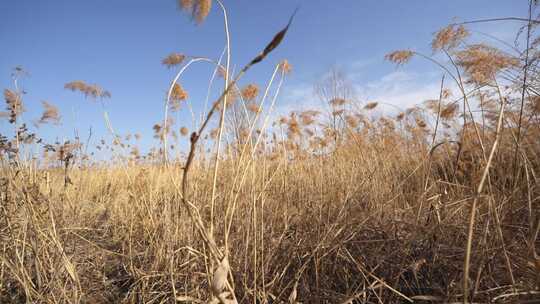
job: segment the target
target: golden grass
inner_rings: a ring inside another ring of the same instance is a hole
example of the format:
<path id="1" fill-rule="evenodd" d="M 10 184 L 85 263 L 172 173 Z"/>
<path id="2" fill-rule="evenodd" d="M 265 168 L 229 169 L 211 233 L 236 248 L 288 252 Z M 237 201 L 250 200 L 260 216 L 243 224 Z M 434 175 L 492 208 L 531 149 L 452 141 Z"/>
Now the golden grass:
<path id="1" fill-rule="evenodd" d="M 362 286 L 380 280 L 407 296 L 429 295 L 447 299 L 460 299 L 459 285 L 452 287 L 451 280 L 459 281 L 469 201 L 476 196 L 474 186 L 483 166 L 463 166 L 480 161 L 472 153 L 455 172 L 451 146 L 443 146 L 426 159 L 427 145 L 402 136 L 400 130 L 378 133 L 375 126 L 371 135 L 355 134 L 330 154 L 315 156 L 295 146 L 295 150 L 276 150 L 278 158 L 257 157 L 250 164 L 231 159 L 222 162 L 217 190 L 219 216 L 214 221 L 216 236 L 220 240 L 230 223 L 229 245 L 231 268 L 235 281 L 236 297 L 243 302 L 255 297 L 261 301 L 275 297 L 285 300 L 297 281 L 298 298 L 306 302 L 344 299 L 362 290 Z M 54 297 L 70 302 L 85 301 L 95 303 L 164 301 L 173 297 L 173 287 L 177 294 L 204 298 L 206 293 L 208 258 L 204 245 L 193 231 L 193 224 L 178 200 L 181 168 L 132 164 L 126 168 L 76 168 L 69 171 L 70 183 L 66 187 L 63 170 L 3 170 L 2 223 L 2 301 L 26 301 L 45 302 Z M 500 160 L 511 156 L 510 143 L 503 142 L 492 165 L 490 192 L 480 196 L 474 229 L 471 285 L 478 300 L 510 292 L 509 287 L 499 290 L 494 287 L 510 285 L 519 290 L 535 290 L 537 275 L 530 225 L 539 225 L 529 218 L 537 212 L 529 209 L 527 202 L 539 196 L 533 177 L 538 164 L 536 159 L 524 168 L 523 177 L 529 176 L 529 182 L 512 189 L 513 180 L 507 174 L 509 163 Z M 203 218 L 209 218 L 211 171 L 201 161 L 192 170 L 190 193 Z M 381 298 L 385 302 L 404 301 L 400 295 L 388 288 L 366 289 L 366 298 Z M 229 218 L 224 211 L 234 201 L 236 214 Z M 513 285 L 503 254 L 510 256 Z M 538 144 L 531 142 L 527 149 L 538 148 Z M 513 210 L 508 208 L 510 199 L 515 201 Z M 246 175 L 243 183 L 238 179 L 241 172 Z"/>
<path id="2" fill-rule="evenodd" d="M 170 116 L 154 126 L 155 137 L 163 143 L 142 156 L 138 146 L 139 134 L 121 136 L 111 131 L 111 140 L 100 139 L 97 149 L 113 155 L 110 161 L 98 162 L 80 139 L 46 144 L 17 120 L 23 114 L 22 91 L 6 89 L 4 93 L 9 119 L 14 128 L 14 137 L 0 136 L 0 303 L 335 303 L 478 302 L 525 303 L 539 298 L 540 260 L 538 256 L 540 143 L 539 98 L 532 90 L 521 106 L 514 98 L 521 88 L 506 77 L 524 72 L 523 61 L 487 46 L 464 44 L 468 33 L 462 26 L 449 26 L 435 35 L 433 51 L 444 51 L 451 63 L 441 62 L 411 50 L 392 52 L 385 58 L 401 66 L 418 54 L 444 71 L 439 99 L 389 115 L 371 110 L 384 107 L 384 101 L 362 103 L 353 98 L 337 72 L 321 90 L 327 110 L 302 109 L 270 122 L 279 90 L 291 67 L 287 60 L 278 62 L 266 87 L 251 84 L 239 89 L 237 83 L 251 66 L 265 59 L 282 41 L 291 21 L 265 48 L 235 76 L 219 63 L 205 58 L 189 59 L 171 84 L 166 104 L 176 111 L 188 93 L 176 82 L 187 66 L 197 60 L 210 63 L 226 77 L 223 91 L 199 124 L 193 122 L 193 129 L 175 127 Z M 111 95 L 99 86 L 75 80 L 64 87 L 97 100 Z M 212 1 L 182 1 L 178 3 L 201 23 L 208 14 Z M 45 102 L 41 123 L 56 122 L 61 118 L 57 108 Z M 183 65 L 184 55 L 173 53 L 162 61 L 171 69 Z M 44 158 L 32 159 L 24 154 L 26 146 L 43 150 Z M 187 156 L 176 149 L 182 140 L 190 142 Z M 444 79 L 451 79 L 460 92 L 451 92 Z M 537 77 L 525 77 L 524 83 L 534 88 Z M 170 145 L 165 141 L 169 135 L 175 140 Z"/>

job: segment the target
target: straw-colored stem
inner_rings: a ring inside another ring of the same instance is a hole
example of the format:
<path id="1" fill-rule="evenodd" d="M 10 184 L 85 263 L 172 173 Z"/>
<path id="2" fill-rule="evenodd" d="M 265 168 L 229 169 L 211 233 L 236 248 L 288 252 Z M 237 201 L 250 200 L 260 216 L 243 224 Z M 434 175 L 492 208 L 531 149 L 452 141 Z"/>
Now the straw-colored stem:
<path id="1" fill-rule="evenodd" d="M 476 190 L 474 198 L 471 207 L 469 220 L 467 242 L 464 262 L 463 283 L 463 302 L 464 304 L 468 303 L 469 291 L 468 285 L 471 255 L 472 255 L 472 244 L 474 229 L 475 218 L 478 200 L 482 192 L 495 152 L 497 148 L 500 137 L 500 132 L 501 130 L 506 102 L 501 99 L 501 103 L 498 120 L 495 138 L 491 151 L 486 164 L 479 184 Z"/>

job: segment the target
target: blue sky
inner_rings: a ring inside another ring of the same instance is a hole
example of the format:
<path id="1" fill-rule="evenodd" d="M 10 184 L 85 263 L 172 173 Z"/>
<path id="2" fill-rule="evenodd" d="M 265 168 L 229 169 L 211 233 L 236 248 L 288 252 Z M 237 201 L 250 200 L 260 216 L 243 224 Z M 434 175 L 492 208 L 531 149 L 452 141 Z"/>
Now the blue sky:
<path id="1" fill-rule="evenodd" d="M 224 47 L 222 16 L 216 5 L 204 25 L 196 26 L 188 16 L 178 10 L 175 0 L 47 0 L 1 0 L 0 8 L 4 15 L 0 19 L 0 87 L 12 88 L 10 73 L 13 66 L 22 65 L 31 75 L 23 80 L 23 87 L 28 93 L 25 98 L 25 120 L 30 121 L 40 115 L 42 99 L 59 106 L 63 118 L 62 126 L 43 126 L 39 132 L 49 139 L 71 137 L 75 128 L 84 136 L 91 125 L 98 138 L 106 133 L 100 107 L 80 95 L 63 89 L 65 83 L 74 80 L 83 80 L 101 85 L 112 93 L 112 98 L 106 101 L 111 120 L 117 132 L 121 134 L 140 132 L 143 136 L 143 146 L 151 143 L 152 125 L 162 119 L 164 95 L 176 70 L 169 70 L 160 64 L 162 58 L 173 51 L 218 58 Z M 287 80 L 278 103 L 281 110 L 311 106 L 311 87 L 330 69 L 336 66 L 348 73 L 363 99 L 376 99 L 397 104 L 419 103 L 437 90 L 438 71 L 426 63 L 416 62 L 398 70 L 382 58 L 389 51 L 408 48 L 430 53 L 429 46 L 433 32 L 453 21 L 509 16 L 527 16 L 527 0 L 455 0 L 451 1 L 415 0 L 406 1 L 374 0 L 276 0 L 270 1 L 224 0 L 229 12 L 232 41 L 233 66 L 239 68 L 260 51 L 277 31 L 286 23 L 291 12 L 300 4 L 300 9 L 284 43 L 262 64 L 255 67 L 242 83 L 265 83 L 272 72 L 272 66 L 286 57 L 295 69 Z M 201 109 L 212 68 L 202 65 L 189 72 L 180 82 L 188 91 L 196 111 Z M 496 23 L 471 27 L 510 41 L 517 24 Z M 176 127 L 190 124 L 189 112 L 184 108 Z M 0 125 L 0 133 L 8 134 L 11 126 L 4 120 Z"/>

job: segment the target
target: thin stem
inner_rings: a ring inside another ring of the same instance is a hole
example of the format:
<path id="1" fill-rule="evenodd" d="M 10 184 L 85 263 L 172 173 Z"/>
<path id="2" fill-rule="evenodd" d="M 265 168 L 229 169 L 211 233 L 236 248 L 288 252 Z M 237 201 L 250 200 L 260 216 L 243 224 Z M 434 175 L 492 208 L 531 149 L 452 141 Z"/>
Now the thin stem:
<path id="1" fill-rule="evenodd" d="M 177 82 L 180 77 L 186 70 L 190 65 L 196 62 L 203 61 L 210 62 L 214 62 L 207 58 L 201 57 L 191 58 L 187 64 L 183 66 L 174 78 L 170 85 L 165 103 L 164 108 L 164 118 L 162 128 L 164 133 L 162 141 L 163 143 L 163 150 L 164 160 L 166 164 L 168 161 L 168 151 L 167 144 L 168 132 L 166 132 L 167 128 L 168 114 L 168 110 L 172 93 L 174 86 Z"/>
<path id="2" fill-rule="evenodd" d="M 434 130 L 430 147 L 430 152 L 434 147 L 437 133 L 440 119 L 442 104 L 444 85 L 445 78 L 445 74 L 444 73 L 441 80 L 440 89 L 440 93 L 438 103 L 438 107 L 437 116 L 435 124 Z M 429 175 L 431 170 L 431 165 L 432 153 L 430 153 L 429 156 L 428 167 L 425 176 L 424 190 L 424 194 L 426 193 L 428 186 L 429 179 Z M 423 203 L 424 199 L 421 199 L 419 208 L 416 220 L 417 222 L 418 223 L 422 209 L 423 209 Z"/>
<path id="3" fill-rule="evenodd" d="M 252 153 L 250 155 L 250 159 L 248 160 L 239 183 L 236 187 L 238 175 L 234 177 L 233 188 L 239 187 L 244 183 L 247 171 L 253 160 L 254 153 L 262 137 L 262 130 L 264 130 L 269 120 L 270 114 L 268 114 L 265 119 L 261 132 L 258 137 L 252 149 Z M 235 210 L 236 204 L 239 194 L 238 190 L 234 197 L 232 206 L 227 208 L 228 221 L 229 220 L 226 232 L 226 236 L 230 235 L 230 231 L 232 226 L 233 215 Z M 273 107 L 279 94 L 280 89 L 283 82 L 283 77 L 284 73 L 282 71 L 282 77 L 279 84 L 275 94 L 272 100 L 270 111 Z M 261 103 L 261 108 L 268 94 L 269 89 L 276 75 L 279 65 L 278 65 L 274 71 L 272 78 L 269 84 L 266 89 L 265 94 Z M 240 156 L 239 165 L 243 164 L 243 158 L 245 154 L 246 144 L 242 151 Z M 257 115 L 250 129 L 250 134 L 252 134 L 256 122 L 259 115 Z"/>
<path id="4" fill-rule="evenodd" d="M 221 146 L 221 141 L 222 137 L 225 118 L 227 107 L 228 95 L 225 95 L 224 98 L 219 125 L 219 128 L 217 140 L 217 144 L 213 174 L 213 179 L 211 196 L 210 219 L 210 234 L 213 235 L 214 229 L 214 215 L 216 192 L 217 177 L 218 173 L 219 165 L 219 161 Z M 224 23 L 226 39 L 226 54 L 225 83 L 226 88 L 229 84 L 229 75 L 231 58 L 230 45 L 230 34 L 229 29 L 227 12 L 221 1 L 217 0 L 218 3 L 222 9 L 224 17 Z M 225 236 L 225 256 L 228 251 L 228 243 L 227 236 Z"/>
<path id="5" fill-rule="evenodd" d="M 477 187 L 471 208 L 468 229 L 468 233 L 464 263 L 463 282 L 463 303 L 467 304 L 469 300 L 469 288 L 468 284 L 469 276 L 472 245 L 474 230 L 475 217 L 478 199 L 483 190 L 484 184 L 487 178 L 492 161 L 500 139 L 500 135 L 504 114 L 504 110 L 506 103 L 504 99 L 501 99 L 501 107 L 499 113 L 495 139 L 478 187 Z"/>
<path id="6" fill-rule="evenodd" d="M 525 98 L 527 87 L 528 74 L 529 62 L 529 58 L 530 40 L 532 25 L 532 20 L 533 0 L 529 0 L 529 14 L 527 28 L 526 46 L 525 55 L 525 63 L 523 69 L 523 79 L 521 96 L 521 100 L 519 116 L 516 148 L 515 146 L 513 164 L 514 170 L 513 177 L 515 181 L 514 184 L 517 184 L 516 175 L 517 177 L 517 169 L 518 151 L 521 139 L 522 127 L 523 109 L 524 111 Z"/>
<path id="7" fill-rule="evenodd" d="M 510 17 L 506 17 L 502 18 L 497 18 L 481 19 L 456 23 L 450 24 L 453 25 L 463 25 L 467 24 L 484 23 L 502 21 L 514 21 L 527 22 L 531 23 L 540 24 L 540 20 L 530 19 L 530 18 Z"/>

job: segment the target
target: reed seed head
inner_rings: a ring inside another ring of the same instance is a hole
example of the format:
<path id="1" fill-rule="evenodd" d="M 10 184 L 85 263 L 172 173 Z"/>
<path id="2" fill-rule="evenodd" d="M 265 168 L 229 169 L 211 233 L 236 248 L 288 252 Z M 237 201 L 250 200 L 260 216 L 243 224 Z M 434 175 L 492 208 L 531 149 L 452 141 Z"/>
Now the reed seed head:
<path id="1" fill-rule="evenodd" d="M 516 57 L 510 56 L 495 48 L 482 44 L 474 44 L 457 53 L 457 64 L 465 70 L 469 78 L 469 82 L 479 84 L 488 84 L 492 82 L 500 71 L 506 69 L 519 66 L 519 62 Z"/>
<path id="2" fill-rule="evenodd" d="M 94 99 L 99 98 L 110 98 L 111 94 L 109 91 L 105 90 L 96 84 L 87 84 L 86 82 L 79 80 L 73 81 L 65 84 L 64 88 L 73 91 L 78 91 L 84 94 L 85 98 L 89 96 Z"/>
<path id="3" fill-rule="evenodd" d="M 347 124 L 349 127 L 354 129 L 358 127 L 359 123 L 359 119 L 356 117 L 352 115 L 346 115 L 345 118 L 345 120 Z"/>
<path id="4" fill-rule="evenodd" d="M 449 25 L 436 33 L 431 45 L 433 50 L 433 51 L 448 50 L 455 48 L 460 45 L 461 42 L 469 36 L 469 32 L 465 28 L 463 25 L 457 26 L 453 25 Z"/>
<path id="5" fill-rule="evenodd" d="M 6 107 L 9 113 L 9 121 L 10 123 L 14 123 L 16 122 L 18 117 L 24 112 L 24 109 L 21 97 L 16 93 L 8 89 L 4 89 L 4 98 L 6 103 Z"/>
<path id="6" fill-rule="evenodd" d="M 453 118 L 457 115 L 458 109 L 459 107 L 457 103 L 452 103 L 447 105 L 442 108 L 440 113 L 440 117 L 445 120 L 449 120 Z"/>
<path id="7" fill-rule="evenodd" d="M 181 64 L 184 60 L 185 59 L 185 55 L 178 53 L 172 53 L 170 54 L 162 60 L 162 64 L 168 67 L 168 68 L 172 68 L 176 66 Z"/>
<path id="8" fill-rule="evenodd" d="M 281 70 L 283 74 L 289 74 L 292 70 L 292 66 L 287 59 L 283 59 L 279 65 L 280 72 Z"/>
<path id="9" fill-rule="evenodd" d="M 398 50 L 385 55 L 385 59 L 398 65 L 402 65 L 407 63 L 410 61 L 414 54 L 414 52 L 409 50 Z"/>
<path id="10" fill-rule="evenodd" d="M 39 118 L 39 123 L 46 123 L 51 122 L 57 124 L 59 123 L 61 118 L 57 107 L 51 104 L 46 101 L 42 101 L 42 103 L 44 110 L 40 119 Z"/>
<path id="11" fill-rule="evenodd" d="M 212 5 L 212 0 L 178 0 L 179 7 L 184 10 L 191 14 L 198 24 L 201 24 L 205 20 L 209 13 L 211 9 Z"/>
<path id="12" fill-rule="evenodd" d="M 259 113 L 260 111 L 261 110 L 259 105 L 254 103 L 250 103 L 246 105 L 247 110 L 249 110 L 251 112 L 255 113 Z"/>
<path id="13" fill-rule="evenodd" d="M 367 103 L 364 107 L 364 109 L 369 110 L 371 110 L 377 107 L 378 106 L 378 102 L 371 102 Z"/>
<path id="14" fill-rule="evenodd" d="M 258 97 L 259 92 L 259 88 L 257 85 L 253 84 L 249 84 L 241 90 L 241 94 L 242 98 L 246 101 L 251 101 Z"/>
<path id="15" fill-rule="evenodd" d="M 184 90 L 180 84 L 176 83 L 173 86 L 173 88 L 171 94 L 171 100 L 174 101 L 178 101 L 178 102 L 186 100 L 188 98 L 188 94 L 187 91 Z"/>
<path id="16" fill-rule="evenodd" d="M 333 107 L 337 107 L 345 105 L 347 102 L 347 100 L 343 98 L 341 98 L 337 97 L 339 98 L 334 98 L 329 101 L 329 104 Z"/>

